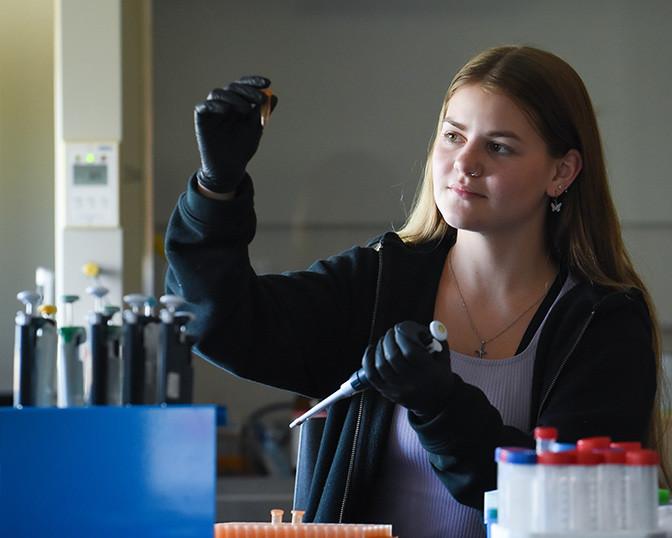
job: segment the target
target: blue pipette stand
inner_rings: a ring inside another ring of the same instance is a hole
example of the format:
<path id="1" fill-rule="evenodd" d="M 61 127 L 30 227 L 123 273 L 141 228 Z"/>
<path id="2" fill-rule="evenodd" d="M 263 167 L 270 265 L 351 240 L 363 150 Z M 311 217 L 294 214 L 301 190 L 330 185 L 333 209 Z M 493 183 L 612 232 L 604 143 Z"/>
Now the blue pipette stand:
<path id="1" fill-rule="evenodd" d="M 177 537 L 212 538 L 215 518 L 215 432 L 215 406 L 159 406 L 101 407 L 85 408 L 0 408 L 0 537 L 16 538 L 49 536 L 75 538 L 154 538 Z"/>

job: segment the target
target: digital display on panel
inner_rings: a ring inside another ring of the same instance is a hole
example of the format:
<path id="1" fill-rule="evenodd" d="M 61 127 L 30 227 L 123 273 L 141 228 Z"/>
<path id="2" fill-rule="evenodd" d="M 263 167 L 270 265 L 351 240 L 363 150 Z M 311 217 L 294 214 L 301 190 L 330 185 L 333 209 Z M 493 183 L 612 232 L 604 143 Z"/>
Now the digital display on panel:
<path id="1" fill-rule="evenodd" d="M 89 164 L 74 164 L 74 185 L 107 185 L 107 165 Z"/>

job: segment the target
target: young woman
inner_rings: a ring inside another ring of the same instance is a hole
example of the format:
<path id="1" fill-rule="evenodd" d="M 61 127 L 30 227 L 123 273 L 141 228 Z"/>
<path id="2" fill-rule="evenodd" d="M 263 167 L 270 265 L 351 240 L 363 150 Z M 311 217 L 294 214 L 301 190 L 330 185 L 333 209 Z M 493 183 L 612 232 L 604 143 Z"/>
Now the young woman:
<path id="1" fill-rule="evenodd" d="M 202 164 L 179 201 L 167 231 L 168 291 L 185 296 L 197 316 L 198 353 L 237 375 L 321 399 L 331 393 L 362 365 L 374 387 L 329 409 L 307 508 L 308 521 L 391 522 L 399 536 L 482 536 L 482 497 L 497 484 L 493 450 L 500 445 L 533 446 L 532 431 L 536 425 L 555 425 L 564 441 L 604 434 L 618 440 L 639 440 L 653 447 L 660 423 L 656 398 L 659 363 L 658 336 L 651 300 L 625 252 L 608 187 L 600 138 L 590 99 L 578 74 L 560 58 L 529 46 L 488 49 L 468 62 L 456 75 L 445 97 L 413 211 L 402 230 L 318 263 L 303 272 L 257 276 L 249 265 L 247 246 L 255 234 L 252 181 L 244 171 L 261 138 L 259 107 L 270 99 L 262 90 L 271 83 L 262 77 L 249 77 L 215 91 L 195 109 L 196 131 Z M 430 320 L 440 319 L 448 329 L 450 349 L 431 356 L 424 346 Z"/>

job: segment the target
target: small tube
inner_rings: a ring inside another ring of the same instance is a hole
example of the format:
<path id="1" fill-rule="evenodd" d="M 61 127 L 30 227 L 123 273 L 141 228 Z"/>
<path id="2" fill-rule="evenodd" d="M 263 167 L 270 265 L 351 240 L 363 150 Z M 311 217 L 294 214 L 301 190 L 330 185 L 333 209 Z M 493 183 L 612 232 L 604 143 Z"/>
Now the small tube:
<path id="1" fill-rule="evenodd" d="M 598 466 L 597 476 L 598 490 L 598 531 L 603 532 L 607 531 L 611 532 L 625 530 L 625 524 L 625 451 L 618 448 L 611 448 L 598 450 L 604 457 L 604 464 Z"/>
<path id="2" fill-rule="evenodd" d="M 296 525 L 297 524 L 302 524 L 302 522 L 305 511 L 301 510 L 293 510 L 291 511 L 292 517 L 291 523 Z"/>
<path id="3" fill-rule="evenodd" d="M 532 525 L 531 516 L 536 478 L 536 455 L 535 451 L 519 447 L 499 447 L 494 454 L 498 469 L 497 476 L 498 504 L 497 516 L 499 525 L 512 531 L 521 532 L 530 532 Z"/>
<path id="4" fill-rule="evenodd" d="M 626 531 L 652 531 L 656 529 L 657 523 L 658 490 L 657 477 L 657 466 L 660 459 L 654 450 L 643 450 L 626 452 L 625 482 L 626 496 Z"/>
<path id="5" fill-rule="evenodd" d="M 266 101 L 261 105 L 260 114 L 260 119 L 262 127 L 263 127 L 267 124 L 271 114 L 271 100 L 273 93 L 271 88 L 266 88 L 261 90 L 267 97 Z"/>
<path id="6" fill-rule="evenodd" d="M 279 509 L 273 509 L 270 511 L 271 515 L 271 523 L 274 524 L 281 524 L 283 519 L 284 511 L 285 510 Z"/>
<path id="7" fill-rule="evenodd" d="M 534 431 L 534 435 L 536 442 L 536 453 L 539 454 L 546 452 L 551 451 L 551 445 L 557 440 L 558 434 L 558 430 L 553 427 L 536 427 Z"/>
<path id="8" fill-rule="evenodd" d="M 595 451 L 577 450 L 577 459 L 576 464 L 570 467 L 570 524 L 569 531 L 579 533 L 589 533 L 597 531 L 598 527 L 598 467 L 604 463 L 604 455 Z"/>
<path id="9" fill-rule="evenodd" d="M 576 461 L 576 452 L 566 451 L 562 452 L 544 452 L 538 456 L 538 479 L 536 485 L 537 491 L 534 496 L 533 519 L 533 531 L 541 533 L 551 533 L 566 534 L 570 527 L 570 470 Z"/>

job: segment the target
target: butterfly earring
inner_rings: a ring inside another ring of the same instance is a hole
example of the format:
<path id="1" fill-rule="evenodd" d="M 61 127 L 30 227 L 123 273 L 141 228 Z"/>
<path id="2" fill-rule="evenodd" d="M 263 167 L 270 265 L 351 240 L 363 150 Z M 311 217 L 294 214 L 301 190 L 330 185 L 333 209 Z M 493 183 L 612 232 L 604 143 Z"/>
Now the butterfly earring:
<path id="1" fill-rule="evenodd" d="M 550 205 L 552 213 L 558 213 L 561 211 L 562 203 L 558 198 L 563 192 L 563 185 L 558 185 L 558 186 L 557 190 L 558 194 L 556 197 L 551 200 L 551 205 Z"/>

